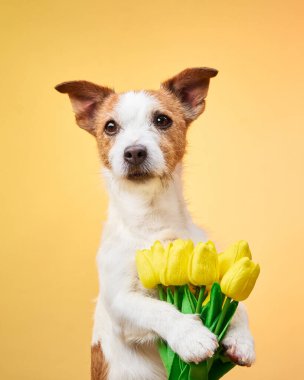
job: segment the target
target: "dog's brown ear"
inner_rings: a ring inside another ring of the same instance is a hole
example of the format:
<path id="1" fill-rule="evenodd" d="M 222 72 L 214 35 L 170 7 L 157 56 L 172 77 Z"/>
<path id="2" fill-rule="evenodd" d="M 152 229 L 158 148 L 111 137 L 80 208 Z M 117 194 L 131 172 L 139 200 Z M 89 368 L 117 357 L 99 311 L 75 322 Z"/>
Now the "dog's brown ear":
<path id="1" fill-rule="evenodd" d="M 95 113 L 100 104 L 104 101 L 104 99 L 112 93 L 114 93 L 114 91 L 106 87 L 103 87 L 90 82 L 84 81 L 71 81 L 69 82 L 64 82 L 56 86 L 55 89 L 61 93 L 67 93 L 69 96 L 76 117 L 76 121 L 79 126 L 87 131 L 92 134 L 95 135 L 94 119 Z"/>
<path id="2" fill-rule="evenodd" d="M 204 111 L 205 105 L 205 98 L 207 96 L 210 78 L 215 77 L 219 71 L 211 68 L 201 67 L 203 68 L 190 68 L 185 70 L 173 77 L 162 83 L 162 87 L 176 95 L 183 107 L 186 120 L 188 123 L 194 120 Z"/>

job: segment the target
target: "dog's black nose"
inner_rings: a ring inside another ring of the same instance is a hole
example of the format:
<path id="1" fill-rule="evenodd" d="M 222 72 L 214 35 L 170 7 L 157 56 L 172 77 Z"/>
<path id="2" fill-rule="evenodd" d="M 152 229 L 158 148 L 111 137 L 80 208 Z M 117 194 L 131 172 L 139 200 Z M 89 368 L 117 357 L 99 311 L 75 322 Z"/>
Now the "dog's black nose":
<path id="1" fill-rule="evenodd" d="M 132 165 L 138 165 L 142 164 L 145 160 L 147 156 L 147 149 L 142 145 L 134 145 L 126 148 L 124 152 L 124 157 L 125 161 Z"/>

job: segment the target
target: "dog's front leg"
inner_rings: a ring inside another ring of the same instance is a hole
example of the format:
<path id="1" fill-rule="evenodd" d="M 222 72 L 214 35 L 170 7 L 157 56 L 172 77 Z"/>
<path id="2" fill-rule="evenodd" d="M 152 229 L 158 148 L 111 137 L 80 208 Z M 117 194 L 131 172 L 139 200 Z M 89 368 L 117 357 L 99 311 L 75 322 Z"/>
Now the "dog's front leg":
<path id="1" fill-rule="evenodd" d="M 183 314 L 178 311 L 175 307 L 165 302 L 146 296 L 142 293 L 130 291 L 121 291 L 114 299 L 112 305 L 112 309 L 115 316 L 120 319 L 137 328 L 144 329 L 155 333 L 166 341 L 169 345 L 184 361 L 197 363 L 211 357 L 218 346 L 216 336 L 209 331 L 202 323 L 197 315 Z"/>
<path id="2" fill-rule="evenodd" d="M 225 348 L 227 356 L 238 365 L 247 366 L 251 366 L 255 360 L 255 356 L 254 341 L 249 328 L 247 313 L 243 304 L 239 304 L 236 312 L 232 320 L 231 324 L 223 341 L 223 345 Z"/>

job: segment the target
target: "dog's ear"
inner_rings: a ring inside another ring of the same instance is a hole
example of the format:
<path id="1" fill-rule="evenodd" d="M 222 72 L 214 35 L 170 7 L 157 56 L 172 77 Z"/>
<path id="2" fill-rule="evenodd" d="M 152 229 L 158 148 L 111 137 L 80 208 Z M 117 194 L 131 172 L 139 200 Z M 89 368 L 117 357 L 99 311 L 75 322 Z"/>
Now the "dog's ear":
<path id="1" fill-rule="evenodd" d="M 69 96 L 76 117 L 76 121 L 79 126 L 95 136 L 94 117 L 96 111 L 105 98 L 114 92 L 113 90 L 106 87 L 103 87 L 90 82 L 84 81 L 72 81 L 68 82 L 64 82 L 56 86 L 55 89 L 61 93 L 67 93 Z"/>
<path id="2" fill-rule="evenodd" d="M 162 87 L 171 92 L 179 99 L 183 107 L 186 121 L 190 122 L 194 120 L 204 111 L 205 105 L 205 98 L 207 96 L 210 78 L 217 76 L 218 71 L 214 69 L 202 67 L 203 68 L 190 68 L 185 70 L 173 77 L 162 83 Z"/>

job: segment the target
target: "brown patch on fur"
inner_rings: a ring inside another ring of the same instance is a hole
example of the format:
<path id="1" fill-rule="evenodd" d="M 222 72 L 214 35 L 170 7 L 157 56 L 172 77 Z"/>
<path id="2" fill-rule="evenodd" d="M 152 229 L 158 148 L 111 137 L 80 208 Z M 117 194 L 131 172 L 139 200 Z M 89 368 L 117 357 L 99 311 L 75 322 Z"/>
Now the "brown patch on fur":
<path id="1" fill-rule="evenodd" d="M 173 123 L 168 129 L 159 131 L 161 137 L 160 142 L 161 151 L 163 152 L 167 167 L 167 174 L 171 174 L 179 161 L 183 158 L 186 148 L 186 136 L 188 123 L 185 119 L 183 107 L 177 98 L 171 93 L 163 88 L 158 91 L 150 91 L 148 92 L 157 99 L 159 103 L 159 107 L 158 111 L 168 116 L 172 119 Z"/>
<path id="2" fill-rule="evenodd" d="M 110 168 L 109 156 L 109 152 L 114 143 L 115 139 L 115 135 L 113 136 L 108 136 L 104 131 L 104 127 L 107 121 L 113 119 L 115 120 L 114 116 L 112 116 L 114 108 L 118 100 L 119 96 L 115 92 L 105 99 L 105 100 L 97 111 L 96 113 L 95 122 L 96 138 L 100 157 L 104 165 L 108 168 Z"/>
<path id="3" fill-rule="evenodd" d="M 91 380 L 108 380 L 109 366 L 104 356 L 100 343 L 97 344 L 99 345 L 93 345 L 91 348 Z"/>

